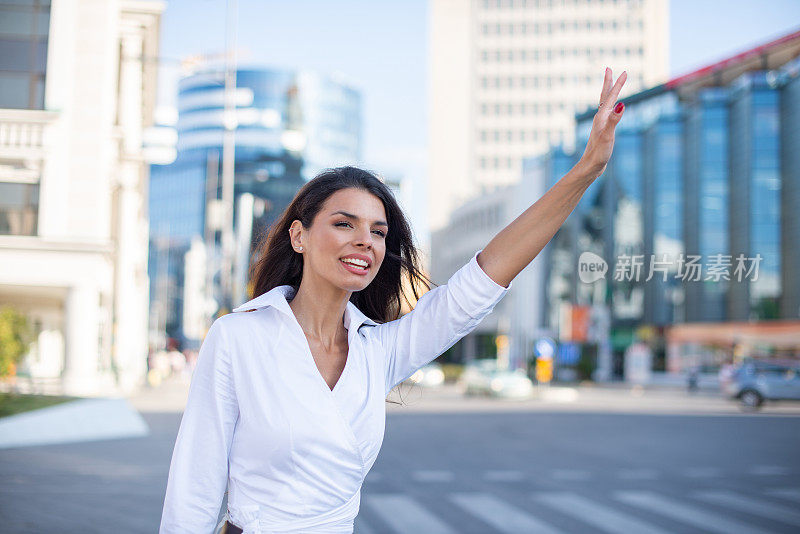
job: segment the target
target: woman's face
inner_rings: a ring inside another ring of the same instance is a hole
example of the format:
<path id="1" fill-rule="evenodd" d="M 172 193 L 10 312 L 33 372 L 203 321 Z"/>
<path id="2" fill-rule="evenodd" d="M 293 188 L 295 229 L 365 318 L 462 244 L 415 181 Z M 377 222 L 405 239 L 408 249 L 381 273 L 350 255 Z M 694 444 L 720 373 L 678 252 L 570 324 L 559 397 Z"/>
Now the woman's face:
<path id="1" fill-rule="evenodd" d="M 293 247 L 304 256 L 304 278 L 309 274 L 326 280 L 335 286 L 347 291 L 360 291 L 367 287 L 377 274 L 384 258 L 386 247 L 385 236 L 389 230 L 383 202 L 371 193 L 358 188 L 346 188 L 333 193 L 325 202 L 308 229 L 303 228 L 299 220 L 293 221 L 290 231 Z"/>

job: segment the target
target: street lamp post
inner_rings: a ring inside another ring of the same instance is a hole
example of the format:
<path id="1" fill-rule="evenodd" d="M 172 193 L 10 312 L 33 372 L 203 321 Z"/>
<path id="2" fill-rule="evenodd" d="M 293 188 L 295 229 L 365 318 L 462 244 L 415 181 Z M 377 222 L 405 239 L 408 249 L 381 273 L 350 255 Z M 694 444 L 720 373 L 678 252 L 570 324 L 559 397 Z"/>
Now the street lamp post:
<path id="1" fill-rule="evenodd" d="M 226 40 L 224 102 L 224 124 L 222 166 L 222 202 L 224 214 L 221 239 L 222 251 L 222 265 L 221 272 L 222 300 L 221 305 L 230 311 L 232 307 L 232 274 L 234 247 L 233 223 L 235 151 L 235 132 L 237 127 L 235 94 L 236 88 L 236 76 L 237 60 L 236 56 L 237 22 L 237 0 L 227 0 L 226 21 Z"/>

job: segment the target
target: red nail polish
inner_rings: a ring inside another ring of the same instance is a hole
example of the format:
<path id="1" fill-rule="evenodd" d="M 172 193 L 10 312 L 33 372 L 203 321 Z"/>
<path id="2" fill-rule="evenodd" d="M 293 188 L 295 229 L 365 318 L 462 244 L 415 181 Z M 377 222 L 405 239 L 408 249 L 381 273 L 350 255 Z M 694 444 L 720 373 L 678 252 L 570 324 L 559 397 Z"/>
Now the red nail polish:
<path id="1" fill-rule="evenodd" d="M 619 102 L 615 107 L 614 111 L 617 113 L 621 113 L 624 108 L 624 104 L 621 102 Z"/>

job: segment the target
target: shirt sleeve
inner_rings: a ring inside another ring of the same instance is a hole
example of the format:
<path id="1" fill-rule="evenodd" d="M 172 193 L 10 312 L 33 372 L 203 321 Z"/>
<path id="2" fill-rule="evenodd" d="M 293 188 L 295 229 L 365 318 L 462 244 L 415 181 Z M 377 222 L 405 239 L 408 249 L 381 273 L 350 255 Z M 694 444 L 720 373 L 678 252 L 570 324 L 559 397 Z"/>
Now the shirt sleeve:
<path id="1" fill-rule="evenodd" d="M 210 328 L 201 346 L 191 381 L 186 405 L 182 418 L 172 456 L 160 527 L 159 534 L 175 534 L 179 533 L 210 534 L 214 531 L 228 478 L 228 459 L 235 426 L 239 413 L 233 382 L 229 346 L 218 318 Z"/>
<path id="2" fill-rule="evenodd" d="M 409 377 L 418 369 L 433 360 L 474 329 L 505 295 L 512 286 L 504 287 L 490 278 L 477 262 L 478 250 L 469 262 L 452 275 L 446 284 L 432 289 L 420 297 L 414 309 L 398 319 L 378 325 L 371 330 L 386 350 L 386 394 L 398 384 Z"/>

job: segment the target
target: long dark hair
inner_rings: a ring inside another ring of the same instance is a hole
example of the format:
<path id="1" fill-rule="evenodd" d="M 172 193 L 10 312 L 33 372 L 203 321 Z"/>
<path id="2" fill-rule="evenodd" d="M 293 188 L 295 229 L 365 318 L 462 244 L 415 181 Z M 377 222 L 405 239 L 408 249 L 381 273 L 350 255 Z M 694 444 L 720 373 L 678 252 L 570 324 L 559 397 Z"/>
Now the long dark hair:
<path id="1" fill-rule="evenodd" d="M 367 316 L 377 322 L 384 322 L 399 318 L 403 298 L 411 306 L 406 290 L 410 288 L 415 302 L 420 298 L 420 289 L 430 290 L 432 281 L 420 270 L 419 252 L 413 241 L 411 229 L 391 190 L 371 172 L 351 166 L 326 169 L 302 186 L 286 209 L 262 237 L 258 246 L 258 259 L 253 263 L 250 274 L 254 298 L 280 285 L 291 285 L 296 291 L 300 285 L 303 269 L 303 256 L 295 251 L 291 245 L 289 229 L 294 220 L 300 220 L 304 228 L 310 228 L 314 219 L 329 196 L 339 190 L 351 187 L 361 189 L 374 195 L 382 202 L 387 216 L 388 230 L 385 240 L 386 250 L 384 259 L 375 278 L 365 289 L 351 293 L 350 300 Z M 403 287 L 404 274 L 408 282 L 407 287 Z"/>

